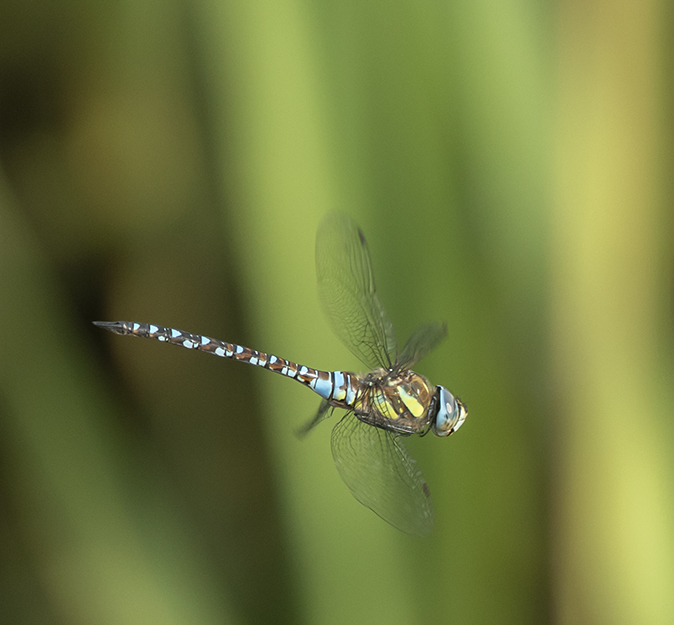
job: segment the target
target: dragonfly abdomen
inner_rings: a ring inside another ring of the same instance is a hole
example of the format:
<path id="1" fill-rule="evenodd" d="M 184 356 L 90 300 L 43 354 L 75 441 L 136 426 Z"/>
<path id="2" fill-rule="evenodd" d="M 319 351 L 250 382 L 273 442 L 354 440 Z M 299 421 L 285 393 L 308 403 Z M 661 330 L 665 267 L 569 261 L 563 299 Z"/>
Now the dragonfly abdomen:
<path id="1" fill-rule="evenodd" d="M 346 372 L 338 371 L 331 372 L 318 370 L 263 352 L 237 344 L 154 324 L 122 321 L 112 322 L 97 322 L 93 323 L 118 335 L 128 335 L 157 340 L 190 349 L 194 349 L 261 367 L 298 381 L 307 386 L 323 398 L 347 407 L 351 406 L 356 399 L 355 376 Z"/>
<path id="2" fill-rule="evenodd" d="M 317 370 L 319 376 L 314 384 L 310 386 L 315 392 L 334 406 L 346 408 L 354 408 L 355 404 L 361 393 L 361 382 L 355 374 L 343 371 L 335 371 L 329 372 Z"/>

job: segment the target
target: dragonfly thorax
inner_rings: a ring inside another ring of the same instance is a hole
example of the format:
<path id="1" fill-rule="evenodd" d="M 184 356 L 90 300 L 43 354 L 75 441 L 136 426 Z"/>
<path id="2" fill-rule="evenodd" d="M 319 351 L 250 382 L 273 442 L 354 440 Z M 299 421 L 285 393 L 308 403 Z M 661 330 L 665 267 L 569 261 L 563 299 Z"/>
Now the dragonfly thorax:
<path id="1" fill-rule="evenodd" d="M 405 434 L 424 433 L 430 425 L 429 410 L 436 390 L 425 377 L 410 370 L 400 372 L 378 369 L 361 378 L 363 388 L 354 407 L 357 415 L 362 420 L 373 425 Z"/>

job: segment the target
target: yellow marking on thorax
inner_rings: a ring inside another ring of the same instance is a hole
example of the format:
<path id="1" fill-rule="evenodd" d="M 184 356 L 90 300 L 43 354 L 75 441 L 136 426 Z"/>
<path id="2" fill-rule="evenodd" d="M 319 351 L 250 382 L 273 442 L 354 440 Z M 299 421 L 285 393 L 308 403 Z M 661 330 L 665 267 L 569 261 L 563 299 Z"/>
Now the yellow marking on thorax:
<path id="1" fill-rule="evenodd" d="M 372 400 L 373 404 L 381 415 L 389 419 L 397 419 L 399 416 L 384 392 L 378 389 L 372 393 Z"/>
<path id="2" fill-rule="evenodd" d="M 398 389 L 398 393 L 401 400 L 409 411 L 415 418 L 419 418 L 423 416 L 425 411 L 425 406 L 420 402 L 418 398 L 412 395 L 408 394 L 401 385 Z"/>

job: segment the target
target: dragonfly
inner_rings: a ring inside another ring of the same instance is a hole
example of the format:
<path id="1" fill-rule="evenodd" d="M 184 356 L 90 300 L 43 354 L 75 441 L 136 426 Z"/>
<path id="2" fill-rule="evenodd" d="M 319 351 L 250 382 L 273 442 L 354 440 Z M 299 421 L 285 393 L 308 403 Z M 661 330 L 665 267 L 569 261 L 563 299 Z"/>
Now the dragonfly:
<path id="1" fill-rule="evenodd" d="M 154 324 L 125 321 L 96 321 L 92 323 L 116 334 L 147 338 L 255 365 L 295 380 L 308 387 L 322 398 L 317 413 L 298 433 L 301 437 L 332 416 L 335 409 L 346 409 L 332 430 L 331 449 L 338 473 L 356 499 L 391 525 L 408 534 L 424 536 L 431 532 L 433 525 L 433 509 L 428 486 L 402 441 L 408 436 L 432 433 L 445 438 L 460 429 L 467 416 L 467 406 L 442 385 L 433 386 L 426 377 L 413 371 L 412 367 L 440 343 L 447 333 L 445 323 L 429 323 L 417 329 L 400 350 L 391 322 L 377 295 L 369 248 L 363 233 L 351 218 L 341 213 L 330 213 L 321 222 L 316 237 L 316 266 L 319 298 L 335 333 L 342 342 L 368 369 L 367 373 L 319 370 L 237 344 Z"/>

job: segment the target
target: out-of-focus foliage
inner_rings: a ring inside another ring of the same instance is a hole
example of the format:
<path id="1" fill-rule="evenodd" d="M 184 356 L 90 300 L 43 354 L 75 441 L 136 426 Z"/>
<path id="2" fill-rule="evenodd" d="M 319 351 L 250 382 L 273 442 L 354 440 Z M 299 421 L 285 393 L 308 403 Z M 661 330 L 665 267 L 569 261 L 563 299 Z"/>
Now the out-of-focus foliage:
<path id="1" fill-rule="evenodd" d="M 671 171 L 671 17 L 660 2 L 561 2 L 554 8 L 530 1 L 234 1 L 91 3 L 4 0 L 0 10 L 0 623 L 24 624 L 445 623 L 665 624 L 674 621 L 673 238 Z M 449 338 L 416 368 L 466 401 L 470 417 L 457 437 L 409 442 L 434 494 L 436 531 L 426 540 L 403 536 L 356 502 L 339 479 L 329 451 L 329 422 L 299 442 L 292 432 L 313 414 L 319 401 L 304 388 L 265 371 L 150 342 L 114 337 L 90 325 L 95 318 L 154 322 L 245 344 L 321 369 L 360 367 L 332 335 L 317 305 L 313 238 L 322 215 L 335 208 L 353 215 L 368 237 L 380 293 L 402 341 L 423 321 L 447 320 Z"/>

